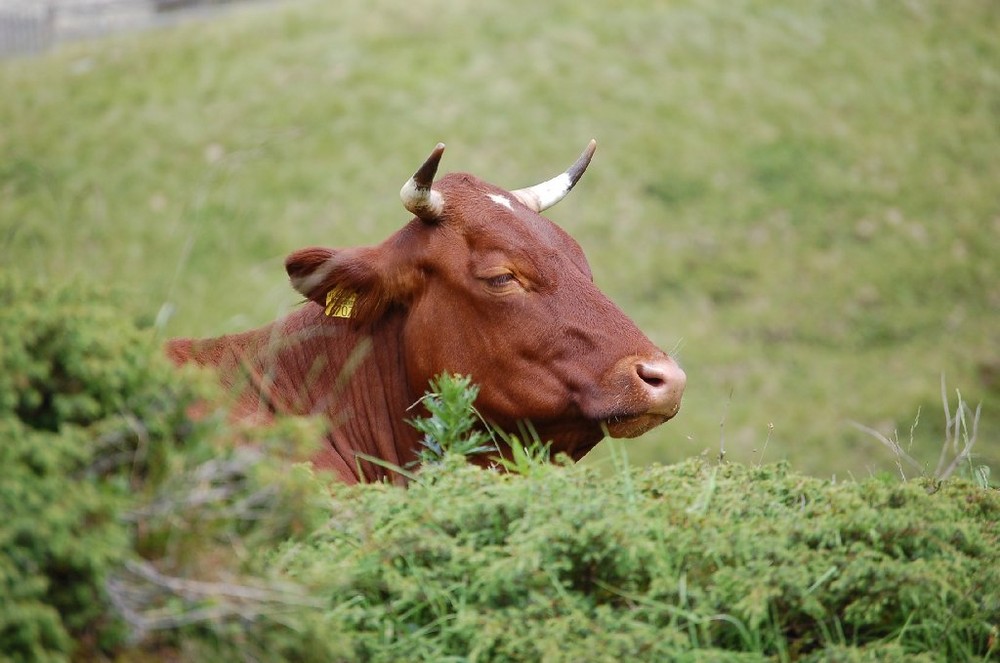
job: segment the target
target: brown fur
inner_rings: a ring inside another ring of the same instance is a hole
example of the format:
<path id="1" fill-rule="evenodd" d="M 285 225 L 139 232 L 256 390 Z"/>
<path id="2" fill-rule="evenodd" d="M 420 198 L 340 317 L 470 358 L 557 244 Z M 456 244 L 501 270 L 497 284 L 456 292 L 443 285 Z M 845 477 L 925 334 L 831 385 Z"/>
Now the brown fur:
<path id="1" fill-rule="evenodd" d="M 634 436 L 676 414 L 685 375 L 593 284 L 590 269 L 579 245 L 564 231 L 516 201 L 506 192 L 466 174 L 455 174 L 433 184 L 446 200 L 443 215 L 432 223 L 415 218 L 378 246 L 344 249 L 308 248 L 291 253 L 285 265 L 292 284 L 309 301 L 286 317 L 258 330 L 201 341 L 180 338 L 167 344 L 167 355 L 178 364 L 188 361 L 218 367 L 224 384 L 238 392 L 237 416 L 265 420 L 274 413 L 324 413 L 332 423 L 328 447 L 312 460 L 350 482 L 383 478 L 388 473 L 378 465 L 357 460 L 359 452 L 402 466 L 414 459 L 419 436 L 405 421 L 420 413 L 411 410 L 432 377 L 445 372 L 470 375 L 482 387 L 476 409 L 491 422 L 509 430 L 530 419 L 543 439 L 554 441 L 554 449 L 580 459 L 603 437 L 605 425 L 617 436 Z M 325 316 L 324 308 L 330 290 L 356 298 L 350 320 Z M 498 205 L 487 194 L 508 196 L 514 209 Z M 506 272 L 517 280 L 503 284 Z M 640 363 L 655 369 L 636 369 Z"/>

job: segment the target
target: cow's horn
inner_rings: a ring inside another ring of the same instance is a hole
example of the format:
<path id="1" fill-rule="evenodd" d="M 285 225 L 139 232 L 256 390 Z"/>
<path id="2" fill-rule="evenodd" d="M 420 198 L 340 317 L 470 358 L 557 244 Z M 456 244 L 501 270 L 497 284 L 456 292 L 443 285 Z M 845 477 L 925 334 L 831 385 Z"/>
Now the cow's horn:
<path id="1" fill-rule="evenodd" d="M 573 165 L 565 172 L 551 179 L 533 186 L 510 192 L 527 206 L 535 211 L 540 212 L 554 205 L 564 198 L 575 185 L 587 168 L 596 149 L 596 140 L 591 139 L 587 147 Z"/>
<path id="2" fill-rule="evenodd" d="M 445 148 L 444 143 L 438 143 L 428 158 L 409 180 L 405 183 L 400 192 L 401 199 L 406 209 L 418 217 L 428 221 L 435 221 L 439 219 L 444 209 L 444 199 L 440 192 L 432 190 L 431 186 L 442 155 Z"/>

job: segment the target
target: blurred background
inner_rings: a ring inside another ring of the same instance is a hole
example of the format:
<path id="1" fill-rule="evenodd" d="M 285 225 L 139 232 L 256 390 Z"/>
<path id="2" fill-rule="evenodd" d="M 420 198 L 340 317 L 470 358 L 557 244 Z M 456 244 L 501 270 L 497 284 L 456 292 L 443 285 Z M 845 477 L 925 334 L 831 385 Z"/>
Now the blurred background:
<path id="1" fill-rule="evenodd" d="M 287 253 L 308 245 L 349 246 L 379 242 L 408 219 L 396 192 L 438 140 L 449 144 L 441 172 L 465 170 L 509 189 L 531 184 L 562 171 L 593 136 L 600 146 L 582 185 L 547 215 L 577 237 L 591 260 L 597 283 L 662 347 L 676 355 L 690 377 L 682 411 L 675 420 L 635 441 L 604 443 L 584 462 L 601 464 L 614 449 L 626 449 L 631 463 L 668 462 L 704 452 L 747 463 L 788 459 L 798 471 L 846 478 L 884 471 L 934 475 L 944 442 L 975 442 L 972 465 L 1000 469 L 1000 5 L 992 0 L 776 0 L 576 1 L 368 0 L 201 3 L 169 0 L 0 0 L 0 269 L 19 271 L 38 283 L 98 282 L 125 293 L 129 315 L 160 327 L 162 336 L 218 335 L 266 323 L 298 303 L 281 267 Z M 915 465 L 886 447 L 896 441 Z"/>

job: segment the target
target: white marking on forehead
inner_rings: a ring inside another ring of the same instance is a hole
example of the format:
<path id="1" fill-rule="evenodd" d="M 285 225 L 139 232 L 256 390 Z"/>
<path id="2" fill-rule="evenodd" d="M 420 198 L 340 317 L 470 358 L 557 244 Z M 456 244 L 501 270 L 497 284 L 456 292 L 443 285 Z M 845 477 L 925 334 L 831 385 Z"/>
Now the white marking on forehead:
<path id="1" fill-rule="evenodd" d="M 506 197 L 502 195 L 498 194 L 487 194 L 487 197 L 494 202 L 507 208 L 511 210 L 513 209 L 511 201 Z"/>

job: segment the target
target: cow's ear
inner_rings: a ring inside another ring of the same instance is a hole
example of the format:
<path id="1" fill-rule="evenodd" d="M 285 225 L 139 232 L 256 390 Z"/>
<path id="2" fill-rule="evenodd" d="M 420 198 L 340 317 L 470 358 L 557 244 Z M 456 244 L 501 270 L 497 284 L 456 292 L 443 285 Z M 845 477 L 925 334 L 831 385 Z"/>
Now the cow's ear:
<path id="1" fill-rule="evenodd" d="M 335 250 L 318 247 L 313 247 L 295 251 L 286 258 L 285 267 L 293 288 L 308 299 L 319 302 L 325 295 L 326 284 L 330 271 L 328 263 L 336 254 Z"/>
<path id="2" fill-rule="evenodd" d="M 378 250 L 370 248 L 354 248 L 339 250 L 313 247 L 293 252 L 286 260 L 286 269 L 293 287 L 307 298 L 325 307 L 329 311 L 341 311 L 336 317 L 349 317 L 356 326 L 369 324 L 381 317 L 398 296 L 388 284 L 396 279 L 388 279 L 381 269 Z"/>

